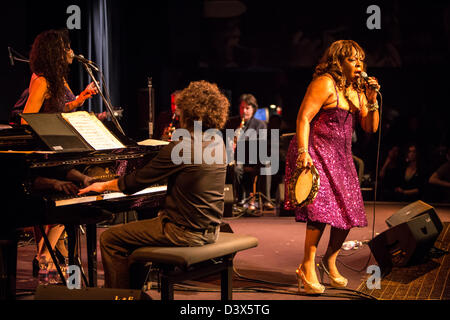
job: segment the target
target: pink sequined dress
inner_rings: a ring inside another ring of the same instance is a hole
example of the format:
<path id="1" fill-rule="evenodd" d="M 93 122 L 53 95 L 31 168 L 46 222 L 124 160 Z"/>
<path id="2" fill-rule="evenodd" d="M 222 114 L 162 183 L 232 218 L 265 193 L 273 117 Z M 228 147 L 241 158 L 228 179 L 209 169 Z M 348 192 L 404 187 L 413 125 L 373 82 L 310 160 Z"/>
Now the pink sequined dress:
<path id="1" fill-rule="evenodd" d="M 314 221 L 328 224 L 334 227 L 347 230 L 353 227 L 364 227 L 368 225 L 358 178 L 351 151 L 352 135 L 354 127 L 358 118 L 358 113 L 352 113 L 339 107 L 339 98 L 335 107 L 328 109 L 321 109 L 311 122 L 308 150 L 314 164 L 320 174 L 320 186 L 317 196 L 312 204 L 299 208 L 294 207 L 289 200 L 285 201 L 285 210 L 295 210 L 296 221 Z M 297 139 L 295 135 L 289 146 L 286 162 L 285 184 L 288 183 L 295 169 L 297 157 Z M 284 199 L 288 199 L 287 192 Z"/>

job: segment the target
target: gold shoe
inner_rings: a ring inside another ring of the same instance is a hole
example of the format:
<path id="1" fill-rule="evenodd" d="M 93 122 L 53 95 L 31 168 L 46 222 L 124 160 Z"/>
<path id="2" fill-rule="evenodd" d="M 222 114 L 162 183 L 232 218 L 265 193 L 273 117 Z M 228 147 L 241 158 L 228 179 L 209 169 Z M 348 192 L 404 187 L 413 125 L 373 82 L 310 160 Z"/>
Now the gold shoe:
<path id="1" fill-rule="evenodd" d="M 301 290 L 302 285 L 304 289 L 306 293 L 307 294 L 321 294 L 325 291 L 325 287 L 319 283 L 312 283 L 306 280 L 306 278 L 304 274 L 301 269 L 302 265 L 301 265 L 296 269 L 296 273 L 298 282 L 299 293 Z"/>
<path id="2" fill-rule="evenodd" d="M 323 261 L 321 261 L 320 265 L 318 265 L 319 270 L 320 274 L 321 281 L 323 282 L 323 274 L 326 273 L 329 278 L 331 282 L 330 285 L 333 287 L 337 288 L 341 288 L 346 287 L 348 283 L 348 279 L 347 279 L 343 277 L 332 277 L 327 269 L 323 263 Z"/>

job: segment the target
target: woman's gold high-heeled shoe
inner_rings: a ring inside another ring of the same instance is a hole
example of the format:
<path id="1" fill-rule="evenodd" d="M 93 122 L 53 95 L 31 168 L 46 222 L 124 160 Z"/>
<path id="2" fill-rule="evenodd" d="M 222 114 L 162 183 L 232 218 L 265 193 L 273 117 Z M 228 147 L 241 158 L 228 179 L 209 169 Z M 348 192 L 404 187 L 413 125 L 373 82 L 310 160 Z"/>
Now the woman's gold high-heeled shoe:
<path id="1" fill-rule="evenodd" d="M 300 292 L 302 285 L 307 295 L 308 294 L 321 294 L 325 291 L 325 287 L 319 283 L 312 283 L 306 280 L 306 277 L 301 269 L 302 265 L 301 265 L 296 269 L 296 273 L 298 282 L 299 292 Z"/>
<path id="2" fill-rule="evenodd" d="M 337 288 L 341 288 L 346 287 L 348 283 L 348 279 L 347 279 L 343 277 L 332 277 L 327 269 L 323 263 L 323 261 L 322 260 L 319 266 L 318 266 L 320 274 L 321 281 L 323 284 L 323 274 L 326 273 L 329 278 L 331 283 L 329 284 L 333 287 Z"/>

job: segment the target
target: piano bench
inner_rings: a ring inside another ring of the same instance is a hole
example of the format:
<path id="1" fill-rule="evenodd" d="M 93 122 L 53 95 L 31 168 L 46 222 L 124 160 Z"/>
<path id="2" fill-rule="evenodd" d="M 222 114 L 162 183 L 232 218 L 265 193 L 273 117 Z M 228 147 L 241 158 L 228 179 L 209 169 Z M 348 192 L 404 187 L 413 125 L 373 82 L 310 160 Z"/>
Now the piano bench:
<path id="1" fill-rule="evenodd" d="M 257 238 L 250 236 L 224 232 L 220 232 L 218 239 L 215 243 L 194 247 L 142 247 L 135 250 L 130 256 L 130 278 L 132 286 L 136 287 L 139 281 L 142 286 L 142 272 L 135 272 L 143 265 L 150 262 L 159 269 L 161 285 L 161 300 L 174 300 L 174 284 L 187 280 L 199 278 L 213 274 L 221 273 L 221 300 L 232 300 L 232 285 L 233 261 L 234 255 L 238 252 L 258 246 L 258 242 Z"/>

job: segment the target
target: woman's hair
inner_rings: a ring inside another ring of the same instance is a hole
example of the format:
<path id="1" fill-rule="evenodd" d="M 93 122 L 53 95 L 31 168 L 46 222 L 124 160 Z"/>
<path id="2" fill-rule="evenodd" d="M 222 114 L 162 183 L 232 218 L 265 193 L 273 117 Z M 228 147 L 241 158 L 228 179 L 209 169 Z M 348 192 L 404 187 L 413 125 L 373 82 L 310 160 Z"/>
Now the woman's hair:
<path id="1" fill-rule="evenodd" d="M 256 98 L 251 94 L 242 94 L 240 97 L 239 101 L 241 102 L 244 101 L 247 105 L 251 105 L 253 108 L 255 113 L 258 108 L 258 104 Z"/>
<path id="2" fill-rule="evenodd" d="M 30 54 L 30 63 L 31 71 L 37 75 L 45 78 L 48 84 L 49 103 L 47 105 L 51 110 L 44 110 L 47 111 L 58 111 L 59 106 L 64 105 L 65 101 L 64 102 L 65 89 L 64 80 L 67 76 L 68 70 L 67 54 L 66 50 L 70 48 L 70 43 L 67 30 L 49 30 L 41 33 L 35 38 Z"/>
<path id="3" fill-rule="evenodd" d="M 188 129 L 192 129 L 194 125 L 194 121 L 201 121 L 203 130 L 204 131 L 211 128 L 222 129 L 227 120 L 229 106 L 230 104 L 228 100 L 220 91 L 216 84 L 213 84 L 203 80 L 199 81 L 191 82 L 188 87 L 181 91 L 176 97 L 176 104 L 180 111 L 184 122 Z"/>
<path id="4" fill-rule="evenodd" d="M 351 40 L 339 40 L 332 43 L 325 52 L 315 69 L 315 74 L 314 72 L 313 78 L 326 74 L 331 75 L 337 85 L 339 89 L 343 89 L 345 85 L 345 81 L 343 72 L 342 68 L 342 64 L 345 58 L 352 56 L 353 49 L 355 49 L 357 53 L 363 61 L 365 57 L 365 52 L 355 41 Z M 358 90 L 362 89 L 362 83 L 354 83 L 353 86 Z M 365 70 L 365 64 L 363 64 L 363 70 Z"/>

